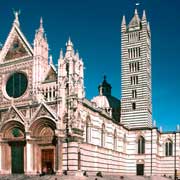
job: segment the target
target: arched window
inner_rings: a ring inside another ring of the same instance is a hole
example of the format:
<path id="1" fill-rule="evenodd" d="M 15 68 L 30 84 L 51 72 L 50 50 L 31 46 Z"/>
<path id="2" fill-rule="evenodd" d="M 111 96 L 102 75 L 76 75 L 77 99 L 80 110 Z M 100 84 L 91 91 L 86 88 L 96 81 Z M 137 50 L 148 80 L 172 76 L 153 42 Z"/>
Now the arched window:
<path id="1" fill-rule="evenodd" d="M 127 139 L 126 134 L 124 134 L 123 141 L 123 153 L 126 153 L 126 143 Z"/>
<path id="2" fill-rule="evenodd" d="M 172 156 L 173 154 L 173 144 L 171 140 L 169 138 L 165 144 L 165 155 L 168 156 Z"/>
<path id="3" fill-rule="evenodd" d="M 104 147 L 105 145 L 105 126 L 103 122 L 101 132 L 101 146 Z"/>
<path id="4" fill-rule="evenodd" d="M 144 137 L 140 136 L 138 140 L 138 154 L 144 154 L 145 152 L 145 141 Z"/>
<path id="5" fill-rule="evenodd" d="M 117 150 L 117 132 L 115 128 L 114 133 L 113 141 L 114 149 L 115 150 Z"/>

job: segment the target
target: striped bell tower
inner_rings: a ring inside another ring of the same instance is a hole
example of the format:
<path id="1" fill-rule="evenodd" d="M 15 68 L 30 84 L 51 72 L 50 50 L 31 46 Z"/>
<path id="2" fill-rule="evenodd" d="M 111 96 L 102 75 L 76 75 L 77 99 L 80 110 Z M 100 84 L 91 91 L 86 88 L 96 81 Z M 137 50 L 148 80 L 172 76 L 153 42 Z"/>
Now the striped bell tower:
<path id="1" fill-rule="evenodd" d="M 146 14 L 143 10 L 143 15 L 141 19 L 140 19 L 136 8 L 134 14 L 134 15 L 129 24 L 126 24 L 125 16 L 123 16 L 121 28 L 121 69 L 122 67 L 121 76 L 122 81 L 121 100 L 122 98 L 121 107 L 121 123 L 125 126 L 129 128 L 139 128 L 152 127 L 152 109 L 151 72 L 151 35 L 149 23 L 146 18 Z"/>

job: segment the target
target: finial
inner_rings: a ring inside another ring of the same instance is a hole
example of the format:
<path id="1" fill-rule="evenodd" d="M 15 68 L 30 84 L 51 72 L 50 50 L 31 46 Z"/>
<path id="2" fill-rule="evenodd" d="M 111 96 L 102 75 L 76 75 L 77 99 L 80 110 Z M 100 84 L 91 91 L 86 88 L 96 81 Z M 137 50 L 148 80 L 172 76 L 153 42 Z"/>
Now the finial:
<path id="1" fill-rule="evenodd" d="M 20 15 L 21 11 L 20 10 L 18 11 L 13 10 L 13 11 L 15 18 L 14 23 L 19 26 L 19 17 L 18 16 Z"/>
<path id="2" fill-rule="evenodd" d="M 106 75 L 104 75 L 104 81 L 106 81 Z"/>
<path id="3" fill-rule="evenodd" d="M 162 134 L 163 129 L 162 131 L 162 127 L 161 125 L 159 129 Z"/>

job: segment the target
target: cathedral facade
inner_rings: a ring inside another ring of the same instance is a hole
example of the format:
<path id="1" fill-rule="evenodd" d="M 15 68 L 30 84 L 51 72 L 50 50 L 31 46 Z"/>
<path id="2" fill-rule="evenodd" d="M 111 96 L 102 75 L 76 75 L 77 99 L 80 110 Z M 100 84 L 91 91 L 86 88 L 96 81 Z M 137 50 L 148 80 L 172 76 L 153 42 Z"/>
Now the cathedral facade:
<path id="1" fill-rule="evenodd" d="M 67 40 L 65 52 L 60 51 L 57 68 L 54 66 L 52 58 L 48 53 L 48 43 L 44 31 L 42 18 L 40 21 L 40 26 L 35 35 L 33 46 L 29 43 L 20 28 L 18 13 L 15 13 L 15 18 L 8 36 L 0 52 L 0 174 L 22 173 L 34 175 L 44 173 L 50 174 L 52 173 L 61 174 L 65 171 L 76 174 L 81 172 L 96 173 L 100 171 L 104 173 L 136 175 L 174 175 L 175 170 L 180 171 L 180 130 L 169 132 L 163 132 L 157 128 L 155 123 L 152 123 L 151 80 L 151 33 L 149 24 L 144 11 L 141 19 L 136 9 L 134 15 L 127 25 L 124 15 L 122 22 L 121 29 L 121 39 L 122 96 L 121 101 L 111 95 L 111 86 L 107 81 L 106 76 L 98 88 L 100 94 L 91 100 L 86 99 L 84 86 L 83 61 L 80 57 L 78 52 L 75 52 L 71 39 Z"/>

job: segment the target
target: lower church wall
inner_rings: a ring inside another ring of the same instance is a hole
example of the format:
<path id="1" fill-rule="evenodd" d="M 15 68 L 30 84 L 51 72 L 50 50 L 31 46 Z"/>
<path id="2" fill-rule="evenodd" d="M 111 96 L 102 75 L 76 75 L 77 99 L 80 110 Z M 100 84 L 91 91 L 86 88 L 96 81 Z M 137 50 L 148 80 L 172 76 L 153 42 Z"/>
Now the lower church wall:
<path id="1" fill-rule="evenodd" d="M 127 168 L 125 162 L 127 159 L 127 157 L 121 153 L 113 150 L 104 148 L 90 144 L 81 144 L 80 148 L 81 152 L 81 159 L 82 163 L 81 170 L 85 171 L 96 172 L 100 171 L 102 172 L 121 173 L 127 170 L 125 169 Z"/>
<path id="2" fill-rule="evenodd" d="M 88 172 L 89 173 L 96 173 L 100 171 L 103 173 L 107 173 L 129 175 L 136 175 L 137 171 L 137 164 L 144 164 L 144 175 L 148 176 L 153 175 L 159 175 L 174 176 L 174 157 L 162 157 L 155 155 L 157 154 L 152 154 L 152 164 L 151 161 L 151 154 L 138 155 L 134 154 L 129 155 L 124 153 L 105 148 L 96 145 L 84 143 L 80 144 L 76 142 L 72 142 L 68 144 L 68 167 L 67 164 L 67 145 L 65 142 L 63 145 L 63 170 L 67 170 L 67 166 L 69 171 L 73 171 L 75 172 L 79 170 Z M 179 167 L 179 157 L 177 157 L 177 170 Z M 81 155 L 78 155 L 78 151 L 79 153 Z"/>
<path id="3" fill-rule="evenodd" d="M 121 153 L 119 152 L 104 148 L 95 145 L 83 143 L 83 144 L 74 143 L 72 142 L 73 143 L 68 143 L 68 156 L 67 153 L 67 144 L 64 143 L 63 147 L 63 170 L 67 170 L 67 166 L 70 171 L 75 171 L 80 170 L 89 172 L 93 172 L 95 173 L 99 171 L 108 173 L 122 173 L 127 170 L 127 166 L 125 162 L 127 161 L 127 157 Z M 67 155 L 68 157 L 68 167 L 67 165 Z M 80 154 L 78 157 L 78 152 L 80 152 Z"/>

